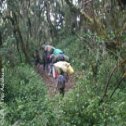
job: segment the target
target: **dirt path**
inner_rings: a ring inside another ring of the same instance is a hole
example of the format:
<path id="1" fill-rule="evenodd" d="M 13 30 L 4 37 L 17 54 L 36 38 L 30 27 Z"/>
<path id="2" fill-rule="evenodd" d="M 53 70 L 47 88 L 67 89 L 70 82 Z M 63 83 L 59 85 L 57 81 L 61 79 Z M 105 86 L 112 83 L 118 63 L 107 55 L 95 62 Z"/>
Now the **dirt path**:
<path id="1" fill-rule="evenodd" d="M 49 97 L 50 96 L 52 96 L 56 94 L 57 93 L 59 92 L 56 90 L 57 79 L 55 79 L 51 77 L 50 77 L 46 74 L 48 73 L 43 70 L 43 66 L 42 65 L 38 65 L 36 68 L 37 72 L 40 74 L 44 81 L 47 86 L 48 90 Z M 68 82 L 66 84 L 65 88 L 65 92 L 69 90 L 70 89 L 72 89 L 75 83 L 74 78 L 73 76 L 70 76 Z"/>

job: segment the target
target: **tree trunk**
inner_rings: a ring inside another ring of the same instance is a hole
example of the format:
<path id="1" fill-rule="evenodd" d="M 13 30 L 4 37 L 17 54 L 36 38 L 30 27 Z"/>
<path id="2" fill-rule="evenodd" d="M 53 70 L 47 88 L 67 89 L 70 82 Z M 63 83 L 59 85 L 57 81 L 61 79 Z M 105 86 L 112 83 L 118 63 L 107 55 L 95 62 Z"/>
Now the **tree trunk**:
<path id="1" fill-rule="evenodd" d="M 13 22 L 14 32 L 15 37 L 17 37 L 18 35 L 20 43 L 23 54 L 24 52 L 25 60 L 28 64 L 29 62 L 29 57 L 28 53 L 26 49 L 26 46 L 23 40 L 23 38 L 20 30 L 19 25 L 16 14 L 13 12 L 12 11 L 13 17 L 14 18 L 11 18 Z M 17 44 L 17 48 L 19 51 L 18 46 L 18 41 Z"/>
<path id="2" fill-rule="evenodd" d="M 0 30 L 0 48 L 2 45 L 2 32 Z"/>
<path id="3" fill-rule="evenodd" d="M 0 54 L 0 79 L 2 76 L 2 56 Z M 2 45 L 2 34 L 0 30 L 0 48 Z"/>
<path id="4" fill-rule="evenodd" d="M 50 9 L 48 1 L 46 2 L 45 3 L 46 11 L 46 15 L 49 26 L 50 31 L 49 29 L 52 39 L 57 36 L 57 32 L 54 26 L 51 21 L 50 16 Z"/>

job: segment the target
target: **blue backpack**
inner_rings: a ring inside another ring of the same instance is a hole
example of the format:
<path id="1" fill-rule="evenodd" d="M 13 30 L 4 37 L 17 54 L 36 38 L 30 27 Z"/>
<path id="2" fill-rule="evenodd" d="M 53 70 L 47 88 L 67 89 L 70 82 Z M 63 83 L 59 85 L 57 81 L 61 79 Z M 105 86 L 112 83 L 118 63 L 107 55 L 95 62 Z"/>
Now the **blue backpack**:
<path id="1" fill-rule="evenodd" d="M 63 54 L 63 51 L 59 49 L 54 49 L 53 53 L 54 55 Z"/>

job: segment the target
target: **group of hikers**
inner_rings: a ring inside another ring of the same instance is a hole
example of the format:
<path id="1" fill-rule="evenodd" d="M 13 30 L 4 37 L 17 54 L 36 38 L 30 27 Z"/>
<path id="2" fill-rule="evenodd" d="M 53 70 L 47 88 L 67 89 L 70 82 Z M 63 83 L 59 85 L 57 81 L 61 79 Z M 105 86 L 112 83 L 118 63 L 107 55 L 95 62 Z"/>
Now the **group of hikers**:
<path id="1" fill-rule="evenodd" d="M 43 51 L 42 56 L 43 70 L 48 72 L 48 75 L 53 77 L 53 78 L 57 79 L 57 88 L 64 97 L 64 92 L 65 84 L 68 80 L 69 76 L 70 75 L 74 73 L 74 71 L 70 63 L 69 62 L 69 57 L 66 55 L 64 53 L 61 49 L 55 48 L 56 47 L 49 45 L 44 45 L 46 44 L 42 45 L 42 49 Z M 41 61 L 40 54 L 39 56 L 39 51 L 37 50 L 35 50 L 34 59 L 35 57 L 35 65 L 39 64 Z"/>

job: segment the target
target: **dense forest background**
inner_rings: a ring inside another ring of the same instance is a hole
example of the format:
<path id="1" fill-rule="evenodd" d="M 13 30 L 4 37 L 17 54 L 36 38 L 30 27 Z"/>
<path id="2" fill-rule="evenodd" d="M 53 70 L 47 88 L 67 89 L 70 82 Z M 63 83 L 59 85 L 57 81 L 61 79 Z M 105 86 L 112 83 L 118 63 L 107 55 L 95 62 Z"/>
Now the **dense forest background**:
<path id="1" fill-rule="evenodd" d="M 0 125 L 3 126 L 79 126 L 126 126 L 126 48 L 126 12 L 125 8 L 126 4 L 125 0 L 1 0 L 0 3 L 0 74 L 1 81 L 0 90 Z M 40 55 L 42 50 L 40 48 L 44 43 L 53 45 L 63 50 L 70 57 L 71 61 L 70 61 L 75 70 L 75 72 L 73 76 L 75 80 L 74 88 L 66 92 L 64 98 L 63 98 L 58 94 L 52 97 L 48 96 L 47 90 L 48 90 L 43 79 L 36 71 L 33 65 L 33 53 L 35 49 L 40 49 Z"/>

